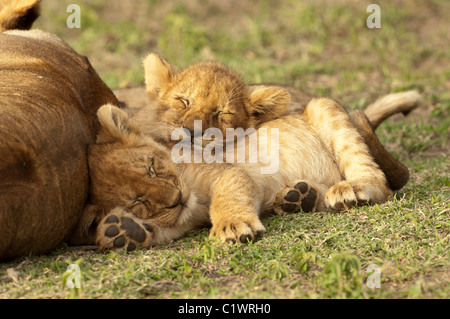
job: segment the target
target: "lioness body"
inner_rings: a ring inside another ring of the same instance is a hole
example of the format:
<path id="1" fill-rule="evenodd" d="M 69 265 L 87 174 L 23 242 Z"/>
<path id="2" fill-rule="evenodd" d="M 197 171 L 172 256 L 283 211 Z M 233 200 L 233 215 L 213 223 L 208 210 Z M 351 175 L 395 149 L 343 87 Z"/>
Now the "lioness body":
<path id="1" fill-rule="evenodd" d="M 80 217 L 87 198 L 89 178 L 86 155 L 87 144 L 93 142 L 98 124 L 96 113 L 98 107 L 105 103 L 118 103 L 114 95 L 101 80 L 85 57 L 80 56 L 61 40 L 55 36 L 41 31 L 8 31 L 0 34 L 0 132 L 0 260 L 19 256 L 47 252 L 71 235 Z"/>

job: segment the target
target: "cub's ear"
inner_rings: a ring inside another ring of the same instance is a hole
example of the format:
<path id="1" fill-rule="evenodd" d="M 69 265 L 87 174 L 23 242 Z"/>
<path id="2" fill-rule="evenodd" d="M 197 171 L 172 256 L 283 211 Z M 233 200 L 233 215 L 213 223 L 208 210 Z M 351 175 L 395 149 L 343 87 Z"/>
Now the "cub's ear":
<path id="1" fill-rule="evenodd" d="M 38 18 L 40 11 L 40 4 L 41 0 L 23 0 L 19 1 L 15 0 L 4 0 L 0 2 L 0 32 L 6 30 L 12 30 L 17 29 L 22 30 L 26 30 L 30 29 L 34 21 Z"/>
<path id="2" fill-rule="evenodd" d="M 247 105 L 247 110 L 251 117 L 255 121 L 254 125 L 255 125 L 275 119 L 282 115 L 285 111 L 290 101 L 290 94 L 284 89 L 280 87 L 274 86 L 255 85 L 249 87 L 249 105 Z"/>
<path id="3" fill-rule="evenodd" d="M 145 76 L 146 90 L 147 94 L 151 97 L 158 97 L 161 88 L 165 86 L 171 82 L 174 76 L 178 71 L 176 67 L 157 55 L 158 54 L 151 53 L 144 59 L 143 63 Z"/>
<path id="4" fill-rule="evenodd" d="M 106 143 L 110 143 L 124 140 L 122 139 L 126 137 L 132 132 L 128 126 L 128 115 L 122 110 L 115 106 L 110 104 L 107 104 L 102 106 L 98 109 L 97 114 L 101 127 L 99 132 L 97 136 L 97 144 Z"/>

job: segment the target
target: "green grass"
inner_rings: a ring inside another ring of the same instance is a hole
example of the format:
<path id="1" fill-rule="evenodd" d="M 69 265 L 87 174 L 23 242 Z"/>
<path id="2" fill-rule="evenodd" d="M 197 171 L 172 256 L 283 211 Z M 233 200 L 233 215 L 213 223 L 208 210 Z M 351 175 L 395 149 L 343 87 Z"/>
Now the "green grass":
<path id="1" fill-rule="evenodd" d="M 49 255 L 26 257 L 0 264 L 0 297 L 7 298 L 406 298 L 450 298 L 450 256 L 449 251 L 450 215 L 450 130 L 450 53 L 448 46 L 450 23 L 445 15 L 450 9 L 446 1 L 402 1 L 381 4 L 382 29 L 367 30 L 365 5 L 353 2 L 307 1 L 233 1 L 227 5 L 189 1 L 180 4 L 173 1 L 78 1 L 82 10 L 82 28 L 74 31 L 65 27 L 66 7 L 71 1 L 45 0 L 37 27 L 57 33 L 77 50 L 88 57 L 106 83 L 113 88 L 144 84 L 140 60 L 149 52 L 157 52 L 180 67 L 202 59 L 216 59 L 228 64 L 242 73 L 248 82 L 280 82 L 293 85 L 312 94 L 332 96 L 351 109 L 362 108 L 381 95 L 411 88 L 418 88 L 425 98 L 422 107 L 405 118 L 398 116 L 382 124 L 376 131 L 389 151 L 410 168 L 411 180 L 390 202 L 376 206 L 356 208 L 344 213 L 315 213 L 263 219 L 267 232 L 260 241 L 246 245 L 220 243 L 208 238 L 208 229 L 193 231 L 174 243 L 128 253 L 101 252 L 63 245 Z M 82 289 L 68 289 L 64 284 L 68 279 L 67 266 L 73 263 L 80 264 Z M 370 288 L 366 285 L 370 264 L 381 268 L 381 288 Z"/>
<path id="2" fill-rule="evenodd" d="M 192 231 L 185 237 L 173 243 L 156 247 L 148 251 L 137 251 L 129 253 L 98 252 L 63 246 L 49 256 L 23 258 L 0 266 L 1 294 L 10 298 L 72 297 L 76 294 L 63 286 L 65 272 L 69 264 L 78 261 L 81 268 L 82 280 L 81 297 L 88 298 L 330 298 L 447 298 L 450 292 L 448 283 L 449 263 L 448 247 L 450 222 L 448 218 L 450 189 L 447 180 L 440 179 L 430 180 L 430 172 L 420 170 L 401 194 L 392 201 L 383 205 L 356 209 L 342 214 L 330 213 L 297 214 L 285 217 L 274 217 L 263 220 L 268 232 L 261 241 L 246 245 L 236 244 L 222 244 L 212 239 L 207 239 L 207 230 Z M 368 276 L 367 269 L 372 263 L 381 267 L 381 289 L 369 289 L 365 284 Z M 6 275 L 7 268 L 14 268 L 18 274 L 17 282 Z M 434 162 L 437 171 L 444 169 L 443 164 Z M 424 160 L 415 164 L 427 165 Z M 438 189 L 430 194 L 429 189 Z"/>

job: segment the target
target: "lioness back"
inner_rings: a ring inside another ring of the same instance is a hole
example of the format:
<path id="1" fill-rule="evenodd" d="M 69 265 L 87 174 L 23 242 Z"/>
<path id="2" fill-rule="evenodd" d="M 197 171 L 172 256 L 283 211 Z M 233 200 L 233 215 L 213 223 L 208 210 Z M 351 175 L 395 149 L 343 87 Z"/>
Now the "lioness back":
<path id="1" fill-rule="evenodd" d="M 70 236 L 78 221 L 87 197 L 89 180 L 87 167 L 86 150 L 88 144 L 93 142 L 98 124 L 96 113 L 98 107 L 109 102 L 118 105 L 117 100 L 92 68 L 87 59 L 79 55 L 60 39 L 53 35 L 40 31 L 8 31 L 0 34 L 0 127 L 0 260 L 25 255 L 47 252 Z"/>

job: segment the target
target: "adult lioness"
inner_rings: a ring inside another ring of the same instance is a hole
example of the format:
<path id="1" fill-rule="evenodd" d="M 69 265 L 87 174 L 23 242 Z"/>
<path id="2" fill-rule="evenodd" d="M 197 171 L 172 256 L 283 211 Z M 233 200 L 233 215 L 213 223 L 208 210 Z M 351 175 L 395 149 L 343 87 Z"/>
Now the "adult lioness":
<path id="1" fill-rule="evenodd" d="M 87 199 L 89 178 L 86 155 L 87 144 L 93 142 L 98 124 L 96 113 L 98 107 L 106 103 L 118 104 L 114 95 L 99 77 L 86 58 L 78 54 L 56 36 L 42 31 L 14 31 L 0 32 L 0 216 L 0 261 L 20 256 L 48 252 L 73 233 Z M 9 19 L 8 24 L 16 25 Z"/>

